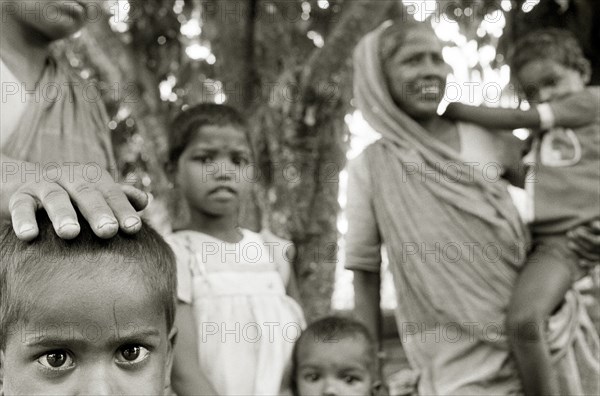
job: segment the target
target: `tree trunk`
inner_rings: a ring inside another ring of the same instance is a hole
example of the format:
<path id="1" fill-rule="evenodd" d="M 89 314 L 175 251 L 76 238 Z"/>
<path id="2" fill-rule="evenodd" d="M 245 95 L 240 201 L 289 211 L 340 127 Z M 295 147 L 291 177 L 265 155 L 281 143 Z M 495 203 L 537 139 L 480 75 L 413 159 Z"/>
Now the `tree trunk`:
<path id="1" fill-rule="evenodd" d="M 339 211 L 338 196 L 339 185 L 338 174 L 345 167 L 347 131 L 343 117 L 349 112 L 352 93 L 351 55 L 354 47 L 361 37 L 384 20 L 397 5 L 398 1 L 358 2 L 346 3 L 340 19 L 326 39 L 325 45 L 315 50 L 302 66 L 284 70 L 275 85 L 275 92 L 268 105 L 259 108 L 253 123 L 256 130 L 263 131 L 260 154 L 264 157 L 261 168 L 267 194 L 263 198 L 268 205 L 268 221 L 275 232 L 290 237 L 297 248 L 297 257 L 294 264 L 306 315 L 309 321 L 329 313 L 338 251 L 337 215 Z"/>

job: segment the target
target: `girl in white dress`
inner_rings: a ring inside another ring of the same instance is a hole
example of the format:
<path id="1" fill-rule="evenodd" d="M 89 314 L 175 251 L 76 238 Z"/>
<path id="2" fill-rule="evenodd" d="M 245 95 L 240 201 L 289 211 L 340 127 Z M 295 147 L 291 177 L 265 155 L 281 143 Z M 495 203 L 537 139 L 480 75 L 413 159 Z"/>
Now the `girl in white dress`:
<path id="1" fill-rule="evenodd" d="M 292 244 L 267 233 L 258 234 L 237 226 L 239 207 L 245 194 L 249 194 L 253 180 L 252 153 L 245 122 L 235 110 L 224 105 L 202 104 L 186 110 L 174 120 L 170 138 L 170 173 L 189 208 L 187 224 L 168 238 L 177 256 L 179 303 L 176 322 L 179 332 L 174 361 L 172 380 L 174 391 L 180 395 L 216 392 L 221 395 L 274 395 L 278 393 L 285 366 L 290 357 L 293 345 L 304 325 L 302 312 L 298 304 L 286 294 L 286 287 L 293 290 L 293 278 L 287 253 L 291 250 Z M 206 378 L 214 390 L 206 385 Z"/>

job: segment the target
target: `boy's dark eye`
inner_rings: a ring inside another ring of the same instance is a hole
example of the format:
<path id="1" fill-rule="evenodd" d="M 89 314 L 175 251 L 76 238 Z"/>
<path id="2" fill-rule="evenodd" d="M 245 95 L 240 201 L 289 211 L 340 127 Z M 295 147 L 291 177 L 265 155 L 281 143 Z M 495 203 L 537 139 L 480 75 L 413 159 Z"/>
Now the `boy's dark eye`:
<path id="1" fill-rule="evenodd" d="M 53 370 L 61 369 L 65 369 L 73 366 L 73 360 L 67 351 L 61 350 L 57 350 L 46 353 L 38 358 L 38 362 L 43 366 L 49 369 L 55 369 Z"/>
<path id="2" fill-rule="evenodd" d="M 545 87 L 552 87 L 558 84 L 558 79 L 552 77 L 552 78 L 545 79 L 542 83 L 542 86 Z"/>
<path id="3" fill-rule="evenodd" d="M 47 355 L 46 356 L 46 360 L 49 365 L 53 367 L 60 367 L 66 362 L 67 358 L 67 354 L 63 352 L 54 352 Z"/>
<path id="4" fill-rule="evenodd" d="M 237 165 L 242 165 L 247 163 L 248 161 L 248 159 L 244 156 L 235 156 L 232 158 L 232 162 Z"/>
<path id="5" fill-rule="evenodd" d="M 123 348 L 121 353 L 124 359 L 128 361 L 133 361 L 139 357 L 140 353 L 140 347 L 138 346 L 132 346 L 124 349 Z"/>
<path id="6" fill-rule="evenodd" d="M 350 375 L 348 375 L 344 377 L 344 381 L 348 384 L 352 384 L 360 380 L 358 377 Z"/>
<path id="7" fill-rule="evenodd" d="M 212 162 L 213 158 L 211 156 L 203 155 L 198 155 L 193 157 L 192 156 L 192 160 L 201 162 L 203 163 Z"/>
<path id="8" fill-rule="evenodd" d="M 315 382 L 319 380 L 319 374 L 315 373 L 307 373 L 303 375 L 304 380 L 310 382 Z"/>
<path id="9" fill-rule="evenodd" d="M 149 356 L 150 352 L 148 349 L 140 345 L 123 345 L 118 351 L 116 360 L 120 363 L 134 364 L 140 362 L 144 360 Z"/>
<path id="10" fill-rule="evenodd" d="M 414 55 L 416 56 L 412 56 L 407 59 L 406 59 L 405 63 L 411 65 L 419 64 L 421 62 L 422 58 L 422 56 L 420 55 Z"/>

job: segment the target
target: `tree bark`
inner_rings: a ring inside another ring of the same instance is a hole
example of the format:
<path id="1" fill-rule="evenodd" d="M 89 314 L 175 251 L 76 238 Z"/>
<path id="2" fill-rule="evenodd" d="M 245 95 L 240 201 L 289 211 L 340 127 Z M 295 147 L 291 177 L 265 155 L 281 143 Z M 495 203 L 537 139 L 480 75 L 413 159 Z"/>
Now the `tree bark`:
<path id="1" fill-rule="evenodd" d="M 323 47 L 315 49 L 304 64 L 284 71 L 278 79 L 270 105 L 260 107 L 253 123 L 256 129 L 262 131 L 262 155 L 269 160 L 263 160 L 261 170 L 266 180 L 266 196 L 262 198 L 268 203 L 268 222 L 277 233 L 290 237 L 297 248 L 298 255 L 294 263 L 295 272 L 299 280 L 300 290 L 306 315 L 309 321 L 329 313 L 338 251 L 337 215 L 338 211 L 339 173 L 345 166 L 347 131 L 343 117 L 351 110 L 350 101 L 352 94 L 351 56 L 354 47 L 361 37 L 382 22 L 397 5 L 398 1 L 381 1 L 375 2 L 357 1 L 346 3 L 339 20 L 327 38 Z"/>

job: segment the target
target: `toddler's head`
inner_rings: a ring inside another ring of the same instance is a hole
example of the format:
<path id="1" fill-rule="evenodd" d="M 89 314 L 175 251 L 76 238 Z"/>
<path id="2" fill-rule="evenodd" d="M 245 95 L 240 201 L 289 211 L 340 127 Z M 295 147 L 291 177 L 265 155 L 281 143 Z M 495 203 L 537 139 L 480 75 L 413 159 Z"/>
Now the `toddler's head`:
<path id="1" fill-rule="evenodd" d="M 375 380 L 376 354 L 374 344 L 367 329 L 357 321 L 341 317 L 327 317 L 313 323 L 307 327 L 295 344 L 292 359 L 291 387 L 294 396 L 323 395 L 365 396 L 372 395 L 378 386 Z"/>
<path id="2" fill-rule="evenodd" d="M 510 65 L 525 93 L 527 99 L 536 102 L 544 102 L 582 90 L 589 81 L 590 75 L 590 63 L 584 56 L 582 50 L 575 37 L 569 31 L 557 29 L 546 29 L 533 32 L 525 36 L 517 42 L 510 60 Z"/>
<path id="3" fill-rule="evenodd" d="M 137 235 L 119 234 L 108 240 L 98 239 L 87 223 L 80 218 L 81 234 L 71 241 L 58 238 L 45 212 L 37 215 L 40 232 L 38 238 L 28 243 L 17 239 L 9 224 L 0 229 L 0 372 L 6 394 L 59 394 L 63 395 L 100 394 L 161 395 L 169 381 L 174 333 L 176 278 L 174 256 L 169 247 L 157 233 L 145 225 Z"/>
<path id="4" fill-rule="evenodd" d="M 172 123 L 169 139 L 169 172 L 175 184 L 187 202 L 191 209 L 210 216 L 230 215 L 236 213 L 243 196 L 250 191 L 252 181 L 254 176 L 252 164 L 252 151 L 248 128 L 242 116 L 230 106 L 204 103 L 191 107 L 180 113 Z"/>
<path id="5" fill-rule="evenodd" d="M 29 31 L 28 36 L 38 36 L 42 39 L 48 41 L 52 41 L 64 38 L 74 33 L 83 27 L 89 19 L 92 12 L 96 13 L 100 12 L 100 7 L 93 11 L 89 8 L 95 5 L 90 0 L 0 0 L 3 20 L 10 18 Z"/>

